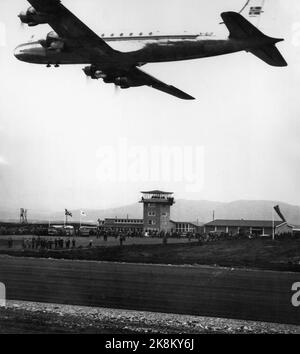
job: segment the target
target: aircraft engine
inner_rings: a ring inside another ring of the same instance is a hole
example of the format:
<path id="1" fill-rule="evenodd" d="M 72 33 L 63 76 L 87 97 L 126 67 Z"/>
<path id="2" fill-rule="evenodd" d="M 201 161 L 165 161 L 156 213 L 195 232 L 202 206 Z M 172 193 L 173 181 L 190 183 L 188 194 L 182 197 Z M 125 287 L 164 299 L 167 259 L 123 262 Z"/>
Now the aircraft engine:
<path id="1" fill-rule="evenodd" d="M 93 65 L 92 65 L 84 68 L 83 70 L 86 75 L 87 76 L 92 78 L 93 79 L 106 79 L 107 77 L 107 75 L 105 73 L 98 69 Z"/>
<path id="2" fill-rule="evenodd" d="M 50 32 L 49 32 L 46 38 L 46 43 L 45 41 L 46 48 L 50 49 L 51 50 L 61 50 L 63 49 L 65 44 L 63 39 L 59 37 L 57 33 L 53 31 L 52 31 Z"/>
<path id="3" fill-rule="evenodd" d="M 46 15 L 42 13 L 36 11 L 34 7 L 29 7 L 26 12 L 21 12 L 18 16 L 23 24 L 28 24 L 28 26 L 34 26 L 47 23 Z"/>
<path id="4" fill-rule="evenodd" d="M 114 82 L 115 82 L 115 85 L 119 86 L 123 89 L 126 89 L 131 87 L 131 85 L 129 79 L 126 77 L 117 77 Z"/>

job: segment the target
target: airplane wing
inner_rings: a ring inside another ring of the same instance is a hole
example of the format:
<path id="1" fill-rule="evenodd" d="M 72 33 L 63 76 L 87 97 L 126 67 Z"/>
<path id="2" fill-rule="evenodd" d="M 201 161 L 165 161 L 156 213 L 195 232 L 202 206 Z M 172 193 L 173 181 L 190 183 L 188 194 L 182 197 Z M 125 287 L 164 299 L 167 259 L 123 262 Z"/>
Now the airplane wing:
<path id="1" fill-rule="evenodd" d="M 131 70 L 127 75 L 128 79 L 133 83 L 133 86 L 141 86 L 145 85 L 161 91 L 174 96 L 181 99 L 188 100 L 194 100 L 195 98 L 182 91 L 175 87 L 171 85 L 166 84 L 159 80 L 146 73 L 140 69 L 136 68 L 132 69 Z"/>
<path id="2" fill-rule="evenodd" d="M 88 47 L 92 54 L 111 55 L 119 52 L 114 50 L 103 40 L 67 9 L 62 5 L 60 0 L 27 0 L 37 11 L 47 15 L 48 23 L 59 36 L 64 39 L 69 46 L 73 48 L 79 47 Z"/>

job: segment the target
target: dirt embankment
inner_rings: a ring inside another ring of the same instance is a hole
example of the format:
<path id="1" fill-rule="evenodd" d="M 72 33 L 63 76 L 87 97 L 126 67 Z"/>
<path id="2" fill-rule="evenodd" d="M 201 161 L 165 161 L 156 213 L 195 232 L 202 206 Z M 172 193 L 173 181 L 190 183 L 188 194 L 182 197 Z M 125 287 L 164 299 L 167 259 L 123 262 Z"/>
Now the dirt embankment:
<path id="1" fill-rule="evenodd" d="M 192 316 L 146 312 L 75 306 L 16 301 L 9 301 L 6 308 L 0 308 L 0 334 L 9 333 L 90 333 L 113 334 L 205 334 L 213 333 L 237 334 L 273 334 L 277 333 L 290 334 L 300 333 L 300 327 L 296 326 L 257 322 Z"/>

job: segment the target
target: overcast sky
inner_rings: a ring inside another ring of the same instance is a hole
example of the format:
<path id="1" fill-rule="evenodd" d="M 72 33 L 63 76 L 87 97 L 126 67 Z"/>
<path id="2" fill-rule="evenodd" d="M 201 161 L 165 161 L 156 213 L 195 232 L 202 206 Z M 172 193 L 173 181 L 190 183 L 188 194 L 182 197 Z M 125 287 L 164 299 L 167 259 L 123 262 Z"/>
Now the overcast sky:
<path id="1" fill-rule="evenodd" d="M 45 36 L 51 29 L 46 25 L 35 28 L 21 27 L 16 14 L 30 6 L 25 0 L 0 0 L 0 20 L 1 24 L 0 57 L 0 208 L 19 208 L 59 210 L 63 208 L 103 208 L 135 202 L 141 190 L 157 188 L 174 191 L 177 198 L 229 201 L 242 199 L 277 200 L 300 205 L 300 126 L 299 103 L 300 81 L 300 9 L 298 0 L 268 0 L 260 24 L 262 30 L 273 37 L 286 38 L 278 46 L 289 64 L 288 68 L 273 68 L 249 54 L 243 53 L 200 60 L 146 65 L 143 70 L 168 83 L 172 84 L 197 98 L 197 101 L 182 101 L 155 90 L 145 87 L 116 92 L 114 87 L 98 81 L 87 82 L 80 66 L 67 66 L 57 69 L 20 62 L 13 57 L 13 50 L 19 44 L 28 41 L 33 34 L 39 39 Z M 93 29 L 97 33 L 157 31 L 173 33 L 187 31 L 194 33 L 214 31 L 226 37 L 228 33 L 224 25 L 219 25 L 221 11 L 240 10 L 245 0 L 150 0 L 63 0 L 64 4 Z M 175 160 L 171 163 L 168 177 L 155 164 L 153 150 L 161 157 L 167 149 L 191 154 L 193 171 L 197 176 L 198 187 L 194 188 L 189 172 L 181 177 L 176 168 L 186 169 L 186 154 L 182 166 Z M 119 164 L 126 163 L 131 175 L 120 176 Z M 115 167 L 115 176 L 104 176 L 110 155 L 109 168 Z M 134 169 L 150 171 L 149 175 L 135 173 Z M 124 159 L 124 146 L 128 148 L 128 160 Z M 157 167 L 156 179 L 149 177 Z M 141 165 L 140 155 L 146 157 Z M 6 46 L 4 42 L 4 28 L 6 33 Z"/>

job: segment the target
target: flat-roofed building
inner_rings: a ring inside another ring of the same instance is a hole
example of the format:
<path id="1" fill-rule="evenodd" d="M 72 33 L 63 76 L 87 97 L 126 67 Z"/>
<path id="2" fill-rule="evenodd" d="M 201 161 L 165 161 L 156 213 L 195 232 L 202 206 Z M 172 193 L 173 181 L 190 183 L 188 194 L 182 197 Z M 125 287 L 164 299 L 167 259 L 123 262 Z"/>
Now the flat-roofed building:
<path id="1" fill-rule="evenodd" d="M 101 222 L 100 229 L 107 231 L 118 232 L 134 232 L 139 233 L 143 232 L 143 227 L 144 223 L 143 219 L 133 218 L 134 219 L 128 218 L 107 218 Z"/>

